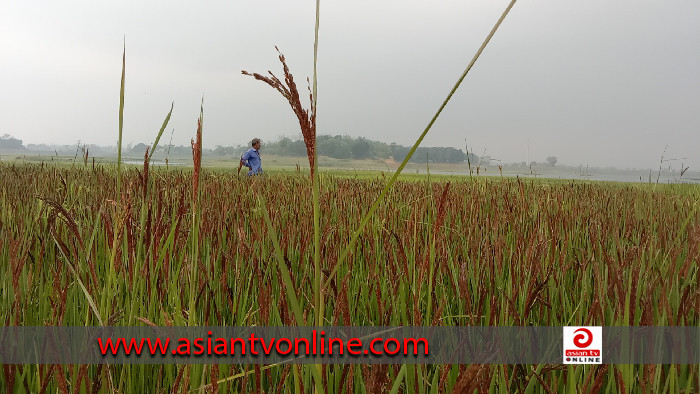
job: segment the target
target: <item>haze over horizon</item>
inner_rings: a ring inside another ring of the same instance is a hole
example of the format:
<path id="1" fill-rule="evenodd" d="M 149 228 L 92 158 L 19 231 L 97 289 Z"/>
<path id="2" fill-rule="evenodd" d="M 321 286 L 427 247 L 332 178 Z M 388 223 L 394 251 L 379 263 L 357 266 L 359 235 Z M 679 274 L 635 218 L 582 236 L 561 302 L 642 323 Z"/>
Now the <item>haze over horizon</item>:
<path id="1" fill-rule="evenodd" d="M 274 45 L 282 50 L 302 92 L 313 71 L 314 2 L 269 1 L 265 2 L 211 2 L 196 5 L 188 2 L 5 2 L 0 5 L 0 135 L 7 133 L 29 144 L 72 144 L 79 140 L 89 144 L 116 145 L 122 48 L 126 40 L 126 82 L 124 143 L 151 143 L 171 104 L 176 103 L 165 141 L 174 128 L 173 144 L 186 145 L 195 133 L 200 101 L 204 95 L 204 146 L 237 145 L 256 137 L 266 140 L 299 135 L 297 120 L 282 97 L 265 84 L 242 75 L 241 71 L 282 73 Z M 472 152 L 511 162 L 559 157 L 561 164 L 648 168 L 656 168 L 666 145 L 666 158 L 682 158 L 692 171 L 700 168 L 700 23 L 700 3 L 686 0 L 656 1 L 592 1 L 573 3 L 550 0 L 518 1 L 421 146 L 451 146 L 464 149 L 466 139 Z M 373 2 L 363 0 L 347 3 L 321 3 L 318 72 L 318 134 L 341 134 L 409 145 L 417 139 L 509 1 L 474 0 L 467 2 L 391 1 Z"/>

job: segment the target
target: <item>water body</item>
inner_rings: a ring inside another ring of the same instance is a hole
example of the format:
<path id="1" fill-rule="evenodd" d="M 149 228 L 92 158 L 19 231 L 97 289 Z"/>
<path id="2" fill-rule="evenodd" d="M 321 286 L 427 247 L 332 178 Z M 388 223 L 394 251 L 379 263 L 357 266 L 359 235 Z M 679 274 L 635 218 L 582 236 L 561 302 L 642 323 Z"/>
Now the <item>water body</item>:
<path id="1" fill-rule="evenodd" d="M 658 170 L 650 175 L 649 170 L 617 170 L 607 171 L 603 169 L 591 169 L 588 173 L 574 168 L 540 168 L 531 172 L 527 169 L 503 168 L 503 177 L 529 179 L 554 179 L 584 181 L 601 181 L 631 183 L 658 183 L 663 184 L 676 183 L 700 184 L 700 175 L 696 172 L 680 176 L 679 172 L 672 172 L 664 171 L 659 175 Z M 469 176 L 468 170 L 448 171 L 431 169 L 430 173 L 434 175 L 446 175 Z M 496 177 L 502 176 L 496 167 L 488 167 L 485 172 L 482 167 L 479 176 Z M 350 167 L 346 170 L 363 172 L 362 171 L 392 172 L 378 167 L 373 169 Z M 427 174 L 426 168 L 420 169 L 404 169 L 403 174 Z M 167 166 L 192 167 L 192 162 L 176 162 L 170 161 Z M 125 164 L 143 166 L 143 160 L 127 159 L 122 161 Z M 166 166 L 165 162 L 152 160 L 150 166 Z M 474 170 L 472 176 L 477 177 L 476 170 Z M 331 169 L 343 169 L 338 166 Z M 321 170 L 325 169 L 321 165 Z"/>
<path id="2" fill-rule="evenodd" d="M 539 172 L 519 171 L 511 169 L 503 169 L 502 177 L 511 178 L 534 179 L 554 179 L 584 181 L 601 181 L 631 183 L 652 183 L 667 184 L 671 183 L 676 184 L 680 183 L 695 184 L 700 184 L 700 175 L 695 173 L 688 175 L 680 176 L 679 172 L 673 173 L 650 173 L 642 170 L 614 171 L 607 172 L 604 170 L 597 169 L 588 173 L 581 173 L 575 170 L 563 171 L 549 169 Z M 436 175 L 450 175 L 469 176 L 469 171 L 448 171 L 430 170 L 430 173 Z M 498 169 L 489 168 L 485 173 L 482 169 L 479 176 L 498 177 L 501 175 Z M 404 171 L 404 173 L 411 173 L 426 174 L 426 170 L 422 170 Z M 471 176 L 477 177 L 476 169 Z"/>

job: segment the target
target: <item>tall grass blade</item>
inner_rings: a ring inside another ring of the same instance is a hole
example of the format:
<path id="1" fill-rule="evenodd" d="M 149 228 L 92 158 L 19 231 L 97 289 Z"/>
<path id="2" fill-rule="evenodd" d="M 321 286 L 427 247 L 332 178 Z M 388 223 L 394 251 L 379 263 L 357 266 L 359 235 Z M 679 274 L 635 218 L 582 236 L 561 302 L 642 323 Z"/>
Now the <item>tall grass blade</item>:
<path id="1" fill-rule="evenodd" d="M 124 43 L 123 52 L 120 94 L 119 117 L 119 122 L 117 154 L 117 199 L 120 194 L 121 174 L 121 167 L 122 145 L 123 121 L 124 103 L 125 81 L 125 41 Z"/>
<path id="2" fill-rule="evenodd" d="M 395 380 L 390 392 L 390 394 L 397 394 L 399 391 L 402 383 L 406 374 L 406 364 L 403 364 L 400 369 L 398 375 Z"/>
<path id="3" fill-rule="evenodd" d="M 513 7 L 517 0 L 512 0 L 509 4 L 480 47 L 456 83 L 429 123 L 410 150 L 396 171 L 385 186 L 379 196 L 372 205 L 360 222 L 360 224 L 353 234 L 350 241 L 340 255 L 336 264 L 328 275 L 324 288 L 328 286 L 339 268 L 345 260 L 350 251 L 354 246 L 360 234 L 395 182 L 439 116 L 477 60 L 500 26 L 505 18 Z"/>
<path id="4" fill-rule="evenodd" d="M 260 202 L 265 222 L 271 237 L 275 251 L 275 256 L 278 263 L 278 268 L 285 286 L 287 297 L 291 305 L 292 310 L 294 314 L 297 325 L 302 326 L 305 324 L 303 314 L 297 297 L 295 291 L 288 268 L 285 263 L 279 242 L 279 239 L 270 218 L 263 194 L 258 194 L 258 201 Z M 320 369 L 313 366 L 310 368 L 314 379 L 316 391 L 320 392 L 324 392 Z"/>
<path id="5" fill-rule="evenodd" d="M 171 117 L 174 106 L 174 103 L 171 103 L 171 108 L 164 121 L 151 148 L 148 159 L 149 163 L 158 145 L 160 139 L 164 131 L 168 124 Z"/>
<path id="6" fill-rule="evenodd" d="M 117 169 L 116 192 L 115 201 L 118 203 L 121 199 L 121 160 L 122 146 L 123 124 L 124 101 L 125 81 L 125 39 L 124 39 L 122 63 L 122 68 L 120 90 L 120 103 L 119 108 L 118 131 L 117 162 Z M 114 275 L 114 268 L 119 231 L 121 230 L 119 220 L 115 220 L 113 233 L 114 235 L 114 240 L 111 248 L 109 269 L 103 291 L 101 303 L 102 308 L 106 308 L 106 303 L 111 297 L 112 287 L 112 283 Z M 107 311 L 104 309 L 105 317 Z"/>
<path id="7" fill-rule="evenodd" d="M 316 317 L 316 326 L 324 326 L 324 315 L 325 305 L 322 286 L 323 282 L 323 273 L 321 269 L 321 261 L 320 253 L 321 249 L 320 234 L 321 229 L 320 220 L 320 192 L 318 166 L 318 158 L 317 149 L 313 148 L 313 168 L 311 169 L 312 177 L 312 192 L 314 223 L 314 288 L 316 303 L 315 307 Z M 318 43 L 318 37 L 320 17 L 320 0 L 316 0 L 316 10 L 314 48 L 312 98 L 313 101 L 312 106 L 314 113 L 314 124 L 317 111 L 317 65 Z M 316 364 L 315 367 L 319 376 L 322 370 L 321 364 Z M 316 142 L 316 138 L 314 135 L 314 146 Z M 320 386 L 317 384 L 317 392 Z M 316 132 L 315 126 L 313 131 Z M 322 392 L 325 390 L 321 387 Z"/>
<path id="8" fill-rule="evenodd" d="M 201 168 L 202 142 L 203 116 L 203 97 L 200 108 L 200 113 L 196 135 L 196 140 L 191 141 L 194 165 L 192 183 L 192 204 L 193 208 L 192 233 L 192 250 L 190 258 L 190 296 L 188 314 L 188 325 L 192 326 L 196 324 L 195 315 L 196 286 L 198 275 L 199 246 L 200 216 L 201 212 L 199 204 L 200 190 L 199 183 Z"/>

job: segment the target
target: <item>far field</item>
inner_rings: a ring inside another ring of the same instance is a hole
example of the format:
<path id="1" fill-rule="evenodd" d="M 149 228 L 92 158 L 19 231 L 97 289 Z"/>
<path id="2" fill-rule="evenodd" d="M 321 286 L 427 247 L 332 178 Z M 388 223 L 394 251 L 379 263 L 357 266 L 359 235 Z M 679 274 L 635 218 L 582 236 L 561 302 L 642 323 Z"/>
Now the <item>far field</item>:
<path id="1" fill-rule="evenodd" d="M 472 178 L 481 177 L 512 177 L 542 179 L 605 181 L 640 183 L 673 183 L 700 184 L 700 172 L 692 168 L 681 174 L 679 168 L 670 167 L 642 169 L 597 168 L 584 165 L 578 167 L 559 165 L 553 167 L 540 163 L 533 166 L 525 165 L 508 165 L 498 168 L 498 162 L 493 161 L 489 166 L 471 163 L 471 167 L 467 162 L 454 164 L 442 163 L 409 163 L 404 170 L 403 174 L 470 175 L 470 169 Z M 319 167 L 325 171 L 376 175 L 381 172 L 390 173 L 396 171 L 400 163 L 390 159 L 336 159 L 319 155 Z M 13 163 L 48 164 L 83 165 L 84 161 L 79 152 L 73 156 L 57 156 L 49 154 L 0 154 L 0 162 Z M 308 171 L 307 157 L 268 155 L 262 148 L 263 169 L 274 172 L 283 172 L 296 171 L 298 166 L 301 171 Z M 211 169 L 234 170 L 238 168 L 238 159 L 234 157 L 203 155 L 203 167 Z M 168 166 L 179 167 L 192 167 L 192 156 L 183 157 L 171 156 L 168 161 Z M 143 156 L 126 153 L 123 158 L 124 163 L 134 166 L 143 166 Z M 116 157 L 88 157 L 88 166 L 92 166 L 93 158 L 96 165 L 116 163 Z M 166 163 L 162 154 L 155 154 L 151 165 L 164 167 Z"/>

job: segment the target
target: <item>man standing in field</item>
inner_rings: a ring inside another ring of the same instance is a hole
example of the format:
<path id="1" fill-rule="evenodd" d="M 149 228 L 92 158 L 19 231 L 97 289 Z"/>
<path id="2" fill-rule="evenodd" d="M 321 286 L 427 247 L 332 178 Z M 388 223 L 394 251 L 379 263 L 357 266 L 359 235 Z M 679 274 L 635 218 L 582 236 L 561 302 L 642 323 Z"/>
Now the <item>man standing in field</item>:
<path id="1" fill-rule="evenodd" d="M 257 175 L 261 175 L 263 172 L 259 150 L 261 146 L 261 142 L 259 138 L 254 138 L 251 143 L 252 147 L 243 154 L 240 161 L 238 171 L 239 175 L 243 165 L 249 168 L 248 176 Z"/>

